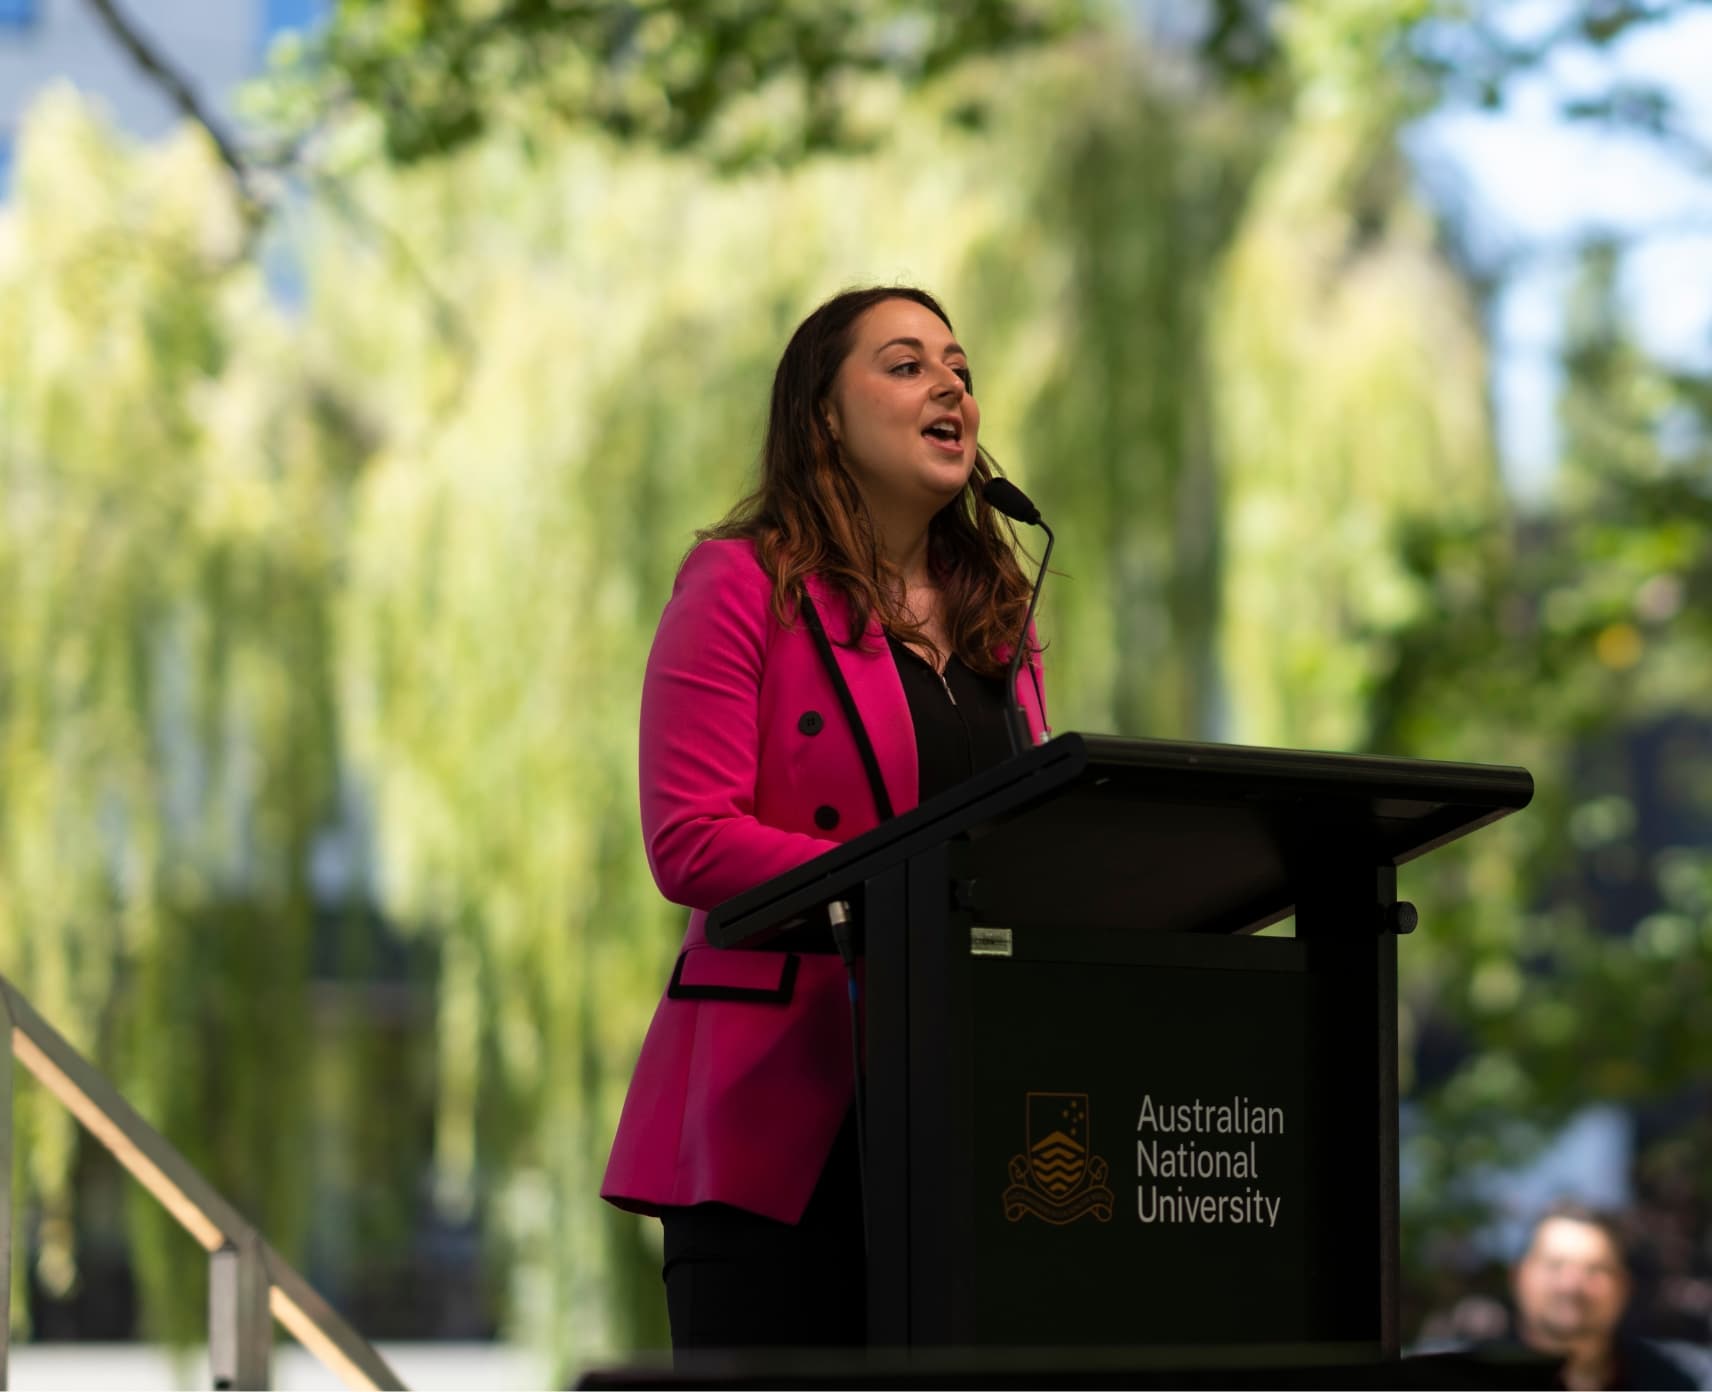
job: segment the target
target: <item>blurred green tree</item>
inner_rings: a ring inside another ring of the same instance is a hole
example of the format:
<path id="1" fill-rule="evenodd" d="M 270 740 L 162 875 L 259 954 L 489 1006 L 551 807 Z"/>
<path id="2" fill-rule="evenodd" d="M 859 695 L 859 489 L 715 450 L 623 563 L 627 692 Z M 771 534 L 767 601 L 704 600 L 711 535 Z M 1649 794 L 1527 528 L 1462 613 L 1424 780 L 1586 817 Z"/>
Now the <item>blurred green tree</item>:
<path id="1" fill-rule="evenodd" d="M 1551 1126 L 1590 1101 L 1655 1102 L 1707 1078 L 1712 1039 L 1700 1006 L 1712 971 L 1712 862 L 1703 845 L 1712 810 L 1703 790 L 1712 767 L 1712 638 L 1705 601 L 1712 583 L 1712 420 L 1707 377 L 1653 363 L 1636 346 L 1618 305 L 1615 248 L 1589 245 L 1573 301 L 1561 408 L 1565 444 L 1556 494 L 1543 512 L 1509 520 L 1502 548 L 1464 529 L 1418 531 L 1403 551 L 1420 582 L 1438 589 L 1437 602 L 1385 643 L 1384 674 L 1368 717 L 1374 747 L 1527 763 L 1541 790 L 1526 820 L 1427 873 L 1430 932 L 1411 954 L 1410 1008 L 1419 1026 L 1454 1029 L 1462 1041 L 1460 1064 L 1421 1094 L 1433 1123 L 1416 1197 L 1422 1230 L 1466 1230 L 1484 1218 L 1467 1178 L 1526 1155 Z"/>
<path id="2" fill-rule="evenodd" d="M 328 815 L 337 761 L 330 582 L 339 560 L 335 515 L 353 444 L 336 408 L 301 366 L 257 269 L 237 258 L 241 220 L 205 141 L 192 132 L 151 151 L 127 149 L 62 92 L 35 107 L 0 245 L 0 485 L 7 524 L 0 532 L 0 937 L 5 968 L 82 1049 L 108 1058 L 131 1095 L 242 1200 L 273 1215 L 289 1244 L 303 1211 L 308 1174 L 277 1159 L 302 1143 L 308 954 L 309 846 Z M 70 1122 L 45 1096 L 29 1109 L 28 1172 L 45 1208 L 40 1271 L 47 1290 L 62 1294 L 75 1278 L 69 1207 Z M 154 1239 L 141 1245 L 144 1277 L 165 1278 Z M 171 1273 L 193 1301 L 202 1265 Z M 192 1125 L 220 1097 L 218 1133 Z M 165 1332 L 191 1332 L 164 1312 L 151 1304 Z"/>

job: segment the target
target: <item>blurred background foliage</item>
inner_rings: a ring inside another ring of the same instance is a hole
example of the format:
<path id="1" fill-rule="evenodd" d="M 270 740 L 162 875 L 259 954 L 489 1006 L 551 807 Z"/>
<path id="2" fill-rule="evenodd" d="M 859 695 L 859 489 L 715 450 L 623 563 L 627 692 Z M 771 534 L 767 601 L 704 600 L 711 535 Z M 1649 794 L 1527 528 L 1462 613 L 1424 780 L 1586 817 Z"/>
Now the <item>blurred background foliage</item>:
<path id="1" fill-rule="evenodd" d="M 1211 4 L 1175 35 L 1068 3 L 343 2 L 320 30 L 282 45 L 242 128 L 133 145 L 68 90 L 30 113 L 0 249 L 0 967 L 372 1335 L 387 1335 L 425 1263 L 465 1271 L 469 1290 L 412 1318 L 444 1333 L 513 1333 L 575 1360 L 665 1342 L 655 1230 L 593 1197 L 631 1063 L 677 942 L 682 913 L 657 900 L 635 828 L 635 724 L 642 660 L 679 557 L 750 480 L 772 366 L 792 325 L 840 285 L 900 279 L 936 290 L 972 348 L 992 451 L 1055 520 L 1065 545 L 1042 611 L 1056 726 L 1525 764 L 1541 789 L 1530 811 L 1404 874 L 1425 926 L 1403 951 L 1411 1329 L 1428 1328 L 1473 1269 L 1491 1201 L 1469 1177 L 1522 1159 L 1587 1102 L 1631 1103 L 1657 1122 L 1632 1179 L 1655 1229 L 1659 1311 L 1689 1319 L 1712 1267 L 1704 1129 L 1712 1047 L 1705 1001 L 1712 955 L 1712 376 L 1649 360 L 1624 317 L 1610 242 L 1581 248 L 1561 395 L 1562 456 L 1551 495 L 1523 506 L 1505 489 L 1488 400 L 1490 283 L 1412 178 L 1403 132 L 1443 100 L 1501 101 L 1503 77 L 1565 42 L 1609 44 L 1675 5 L 1592 4 L 1540 46 L 1517 48 L 1480 4 L 1347 0 Z M 108 1191 L 63 1115 L 26 1093 L 20 1175 L 32 1203 L 37 1310 L 71 1299 L 93 1259 L 88 1214 Z M 137 1194 L 126 1200 L 144 1327 L 188 1339 L 202 1324 L 202 1256 Z M 1660 94 L 1577 98 L 1577 118 L 1678 132 Z"/>

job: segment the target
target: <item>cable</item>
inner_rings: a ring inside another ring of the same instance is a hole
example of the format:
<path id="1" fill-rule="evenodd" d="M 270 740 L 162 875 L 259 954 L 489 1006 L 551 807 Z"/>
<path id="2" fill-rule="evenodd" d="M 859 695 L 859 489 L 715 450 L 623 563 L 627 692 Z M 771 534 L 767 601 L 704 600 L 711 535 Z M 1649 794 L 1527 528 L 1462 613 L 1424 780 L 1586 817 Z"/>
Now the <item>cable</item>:
<path id="1" fill-rule="evenodd" d="M 828 916 L 834 941 L 846 968 L 851 1030 L 859 1177 L 865 1256 L 870 1244 L 865 1115 L 866 1106 L 860 1020 L 860 988 L 856 971 L 856 957 L 849 903 L 843 900 L 834 900 L 828 906 Z"/>

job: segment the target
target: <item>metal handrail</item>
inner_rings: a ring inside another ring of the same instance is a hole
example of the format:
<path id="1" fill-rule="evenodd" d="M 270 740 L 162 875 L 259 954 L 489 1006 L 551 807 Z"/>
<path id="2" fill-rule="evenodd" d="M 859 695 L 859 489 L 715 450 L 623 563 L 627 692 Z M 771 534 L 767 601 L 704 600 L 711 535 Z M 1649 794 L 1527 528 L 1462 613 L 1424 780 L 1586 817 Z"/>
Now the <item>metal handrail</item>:
<path id="1" fill-rule="evenodd" d="M 260 1235 L 33 1007 L 9 980 L 0 975 L 0 1009 L 12 1053 L 210 1254 L 209 1353 L 215 1388 L 266 1389 L 270 1384 L 272 1343 L 269 1314 L 351 1389 L 404 1389 L 405 1385 L 375 1350 Z M 9 1322 L 2 1315 L 10 1306 L 13 1218 L 11 1187 L 13 1128 L 13 1072 L 0 1066 L 0 1323 L 0 1392 L 9 1386 Z"/>

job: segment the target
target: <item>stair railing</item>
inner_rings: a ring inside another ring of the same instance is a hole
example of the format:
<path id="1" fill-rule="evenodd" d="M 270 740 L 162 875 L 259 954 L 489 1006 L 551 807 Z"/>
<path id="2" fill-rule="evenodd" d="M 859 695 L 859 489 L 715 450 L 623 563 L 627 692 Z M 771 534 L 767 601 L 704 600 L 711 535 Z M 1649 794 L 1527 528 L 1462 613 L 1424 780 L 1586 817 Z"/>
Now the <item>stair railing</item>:
<path id="1" fill-rule="evenodd" d="M 267 1389 L 271 1379 L 272 1334 L 270 1315 L 351 1389 L 404 1389 L 404 1384 L 370 1343 L 360 1337 L 162 1135 L 141 1118 L 112 1085 L 54 1030 L 7 979 L 0 975 L 0 1013 L 12 1056 L 33 1074 L 210 1255 L 208 1351 L 215 1388 Z M 14 1221 L 11 1187 L 13 1135 L 13 1069 L 0 1066 L 0 1207 L 0 1392 L 8 1388 L 9 1323 Z"/>

